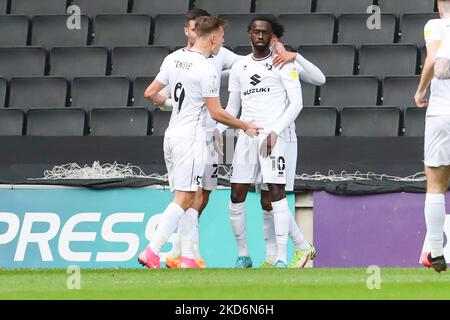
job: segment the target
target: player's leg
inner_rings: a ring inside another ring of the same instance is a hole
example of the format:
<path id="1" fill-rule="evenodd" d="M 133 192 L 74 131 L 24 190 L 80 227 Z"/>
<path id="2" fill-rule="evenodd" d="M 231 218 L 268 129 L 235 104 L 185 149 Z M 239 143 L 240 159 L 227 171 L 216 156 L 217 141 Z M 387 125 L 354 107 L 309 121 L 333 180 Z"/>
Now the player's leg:
<path id="1" fill-rule="evenodd" d="M 443 256 L 443 243 L 444 241 L 443 230 L 446 212 L 445 207 L 445 194 L 448 189 L 448 183 L 450 176 L 450 166 L 442 166 L 440 167 L 425 167 L 425 171 L 427 178 L 427 190 L 425 202 L 425 218 L 427 230 L 427 240 L 430 246 L 431 252 L 427 253 L 422 257 L 422 261 L 429 267 L 433 267 L 436 271 L 440 272 L 446 270 L 446 264 L 445 259 Z"/>
<path id="2" fill-rule="evenodd" d="M 270 194 L 268 190 L 261 190 L 261 204 L 263 212 L 263 225 L 264 235 L 266 254 L 266 259 L 260 267 L 263 268 L 273 268 L 275 264 L 277 256 L 277 246 L 275 233 L 274 220 L 271 203 Z"/>
<path id="3" fill-rule="evenodd" d="M 233 158 L 231 180 L 231 200 L 229 205 L 230 213 L 230 221 L 232 228 L 238 247 L 238 257 L 236 263 L 236 268 L 248 268 L 252 267 L 252 263 L 247 245 L 246 230 L 246 209 L 245 202 L 250 184 L 255 182 L 256 177 L 259 170 L 258 157 L 258 142 L 244 134 L 240 134 L 237 141 Z"/>

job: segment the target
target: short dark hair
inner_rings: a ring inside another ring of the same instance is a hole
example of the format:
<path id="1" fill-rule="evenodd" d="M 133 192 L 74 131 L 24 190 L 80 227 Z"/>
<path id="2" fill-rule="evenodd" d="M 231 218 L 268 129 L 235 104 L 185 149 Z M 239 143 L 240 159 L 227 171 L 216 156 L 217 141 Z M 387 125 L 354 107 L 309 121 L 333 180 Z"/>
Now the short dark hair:
<path id="1" fill-rule="evenodd" d="M 195 31 L 198 37 L 202 37 L 208 35 L 217 30 L 221 27 L 224 28 L 228 25 L 226 20 L 211 16 L 202 16 L 196 19 Z"/>
<path id="2" fill-rule="evenodd" d="M 259 15 L 255 17 L 254 17 L 249 24 L 248 27 L 247 31 L 250 33 L 252 24 L 256 21 L 265 21 L 271 24 L 273 33 L 277 38 L 281 38 L 284 34 L 285 30 L 283 24 L 279 23 L 276 17 L 272 15 Z"/>
<path id="3" fill-rule="evenodd" d="M 210 16 L 210 14 L 205 10 L 199 8 L 195 8 L 188 11 L 185 16 L 186 18 L 186 24 L 188 24 L 190 20 L 195 20 L 200 17 L 205 16 Z"/>

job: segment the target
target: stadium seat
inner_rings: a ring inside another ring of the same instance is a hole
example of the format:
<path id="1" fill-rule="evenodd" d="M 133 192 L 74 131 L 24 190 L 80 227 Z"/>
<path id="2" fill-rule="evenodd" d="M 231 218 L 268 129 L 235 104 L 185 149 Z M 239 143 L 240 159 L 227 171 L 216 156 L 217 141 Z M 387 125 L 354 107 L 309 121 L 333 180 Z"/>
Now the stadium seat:
<path id="1" fill-rule="evenodd" d="M 400 75 L 415 75 L 417 71 L 418 61 L 418 51 L 416 45 L 398 44 L 394 45 L 361 45 L 359 52 L 359 75 L 375 75 L 379 77 Z"/>
<path id="2" fill-rule="evenodd" d="M 146 14 L 154 16 L 158 14 L 185 14 L 189 9 L 189 0 L 169 0 L 171 1 L 163 0 L 133 0 L 133 4 L 132 13 L 139 13 Z"/>
<path id="3" fill-rule="evenodd" d="M 400 14 L 408 12 L 409 13 L 426 13 L 434 11 L 435 4 L 435 0 L 378 0 L 378 4 L 382 12 L 388 12 L 396 14 Z"/>
<path id="4" fill-rule="evenodd" d="M 404 14 L 402 17 L 400 29 L 401 33 L 400 43 L 410 43 L 415 44 L 418 46 L 425 46 L 424 33 L 424 27 L 427 22 L 431 19 L 436 19 L 440 16 L 436 13 L 413 13 L 411 14 Z"/>
<path id="5" fill-rule="evenodd" d="M 169 47 L 155 46 L 148 46 L 144 47 L 117 47 L 112 50 L 112 69 L 111 74 L 117 76 L 127 76 L 131 77 L 146 76 L 156 76 L 160 69 L 162 63 L 164 59 L 170 52 Z"/>
<path id="6" fill-rule="evenodd" d="M 186 19 L 184 14 L 163 14 L 157 15 L 154 19 L 154 32 L 152 44 L 162 46 L 169 46 L 173 48 L 177 46 L 185 46 L 187 42 L 187 39 L 184 33 L 184 28 L 186 24 Z"/>
<path id="7" fill-rule="evenodd" d="M 304 106 L 312 106 L 316 105 L 316 97 L 317 87 L 311 84 L 303 82 L 301 82 L 302 89 L 303 103 Z"/>
<path id="8" fill-rule="evenodd" d="M 169 125 L 170 119 L 172 112 L 162 111 L 158 109 L 157 109 L 155 110 L 154 110 L 152 115 L 153 121 L 153 135 L 158 136 L 164 136 L 165 131 Z"/>
<path id="9" fill-rule="evenodd" d="M 0 78 L 0 108 L 1 108 L 5 107 L 6 101 L 6 96 L 8 83 L 6 79 Z"/>
<path id="10" fill-rule="evenodd" d="M 249 23 L 255 17 L 259 14 L 249 14 L 225 14 L 219 15 L 219 17 L 228 21 L 228 25 L 225 32 L 225 44 L 232 47 L 239 46 L 246 46 L 251 45 L 249 33 L 247 32 Z M 280 39 L 285 43 L 284 38 Z"/>
<path id="11" fill-rule="evenodd" d="M 426 108 L 406 108 L 404 114 L 404 136 L 411 137 L 423 137 L 425 130 L 425 124 Z"/>
<path id="12" fill-rule="evenodd" d="M 334 77 L 328 77 L 326 84 L 320 87 L 320 104 L 324 106 L 335 106 L 339 107 L 348 106 L 371 106 L 377 104 L 378 94 L 378 80 L 376 77 L 368 76 L 336 76 Z"/>
<path id="13" fill-rule="evenodd" d="M 107 71 L 108 61 L 108 50 L 103 47 L 64 47 L 60 48 L 53 48 L 50 52 L 50 76 L 63 76 L 68 78 L 86 76 L 84 77 L 93 76 L 105 76 Z"/>
<path id="14" fill-rule="evenodd" d="M 153 81 L 154 77 L 137 77 L 134 82 L 133 89 L 133 106 L 140 107 L 145 107 L 150 110 L 152 110 L 156 108 L 153 103 L 144 97 L 144 95 L 145 91 L 152 81 Z"/>
<path id="15" fill-rule="evenodd" d="M 72 5 L 76 5 L 80 7 L 81 11 L 81 14 L 86 15 L 92 18 L 100 14 L 123 14 L 127 13 L 128 7 L 128 0 L 72 0 Z"/>
<path id="16" fill-rule="evenodd" d="M 60 14 L 65 14 L 66 10 L 67 0 L 11 0 L 11 7 L 10 14 L 21 14 L 29 16 L 39 15 Z"/>
<path id="17" fill-rule="evenodd" d="M 12 78 L 10 81 L 9 108 L 16 108 L 24 109 L 35 108 L 54 108 L 66 106 L 68 88 L 68 84 L 66 79 L 62 77 L 29 77 L 31 78 L 22 77 L 20 78 Z"/>
<path id="18" fill-rule="evenodd" d="M 399 108 L 393 107 L 374 107 L 370 108 L 364 107 L 344 107 L 341 112 L 341 136 L 354 137 L 393 137 L 399 135 L 400 121 L 400 117 L 401 113 Z"/>
<path id="19" fill-rule="evenodd" d="M 31 47 L 1 48 L 0 46 L 0 77 L 8 78 L 22 76 L 43 76 L 45 72 L 46 62 L 46 53 L 45 49 L 38 47 Z"/>
<path id="20" fill-rule="evenodd" d="M 225 72 L 221 74 L 220 92 L 220 96 L 221 104 L 224 108 L 227 106 L 229 97 L 228 84 L 229 86 L 229 72 Z"/>
<path id="21" fill-rule="evenodd" d="M 29 21 L 28 17 L 21 15 L 0 15 L 0 47 L 9 46 L 26 46 L 27 44 L 28 37 Z"/>
<path id="22" fill-rule="evenodd" d="M 367 12 L 368 7 L 373 4 L 373 0 L 317 0 L 316 7 L 316 12 L 332 13 L 336 14 L 349 13 L 363 13 Z"/>
<path id="23" fill-rule="evenodd" d="M 396 19 L 395 15 L 389 14 L 381 14 L 382 28 L 378 29 L 368 29 L 367 24 L 370 15 L 366 14 L 342 14 L 339 19 L 339 28 L 338 43 L 359 45 L 366 44 L 386 44 L 393 43 L 395 39 L 396 25 Z"/>
<path id="24" fill-rule="evenodd" d="M 297 136 L 309 137 L 326 136 L 335 136 L 337 131 L 337 118 L 338 112 L 336 108 L 332 107 L 304 107 L 295 122 L 296 126 L 296 132 Z"/>
<path id="25" fill-rule="evenodd" d="M 335 26 L 335 16 L 331 14 L 281 14 L 279 17 L 279 22 L 285 26 L 285 34 L 281 40 L 284 43 L 294 45 L 310 45 L 329 44 L 333 43 Z"/>
<path id="26" fill-rule="evenodd" d="M 24 113 L 22 110 L 6 109 L 0 109 L 0 136 L 19 136 L 23 134 L 24 120 Z"/>
<path id="27" fill-rule="evenodd" d="M 110 47 L 121 46 L 139 46 L 148 45 L 149 43 L 151 32 L 151 17 L 147 15 L 133 14 L 124 14 L 122 15 L 118 14 L 116 15 L 98 15 L 95 17 L 93 45 Z"/>
<path id="28" fill-rule="evenodd" d="M 270 0 L 255 0 L 255 13 L 269 13 L 273 14 L 292 13 L 307 13 L 311 12 L 312 6 L 312 0 L 298 0 L 294 1 L 290 0 L 276 0 L 278 1 Z"/>
<path id="29" fill-rule="evenodd" d="M 351 45 L 318 45 L 314 46 L 299 46 L 297 51 L 307 59 L 320 68 L 323 73 L 328 76 L 331 75 L 353 75 L 355 67 L 355 48 Z"/>
<path id="30" fill-rule="evenodd" d="M 144 108 L 95 108 L 91 110 L 90 119 L 90 135 L 95 136 L 146 136 L 148 132 L 149 122 L 149 112 Z"/>
<path id="31" fill-rule="evenodd" d="M 129 91 L 129 79 L 124 77 L 79 77 L 74 79 L 72 85 L 72 106 L 89 110 L 96 107 L 120 107 L 128 105 Z"/>
<path id="32" fill-rule="evenodd" d="M 383 81 L 383 105 L 402 107 L 414 107 L 415 105 L 414 96 L 418 86 L 420 78 L 420 76 L 395 76 L 391 77 L 385 77 Z"/>
<path id="33" fill-rule="evenodd" d="M 9 0 L 0 0 L 0 15 L 3 15 L 7 13 L 8 1 Z"/>
<path id="34" fill-rule="evenodd" d="M 205 10 L 212 14 L 238 13 L 251 13 L 251 0 L 232 0 L 222 1 L 200 0 L 194 0 L 194 6 Z"/>
<path id="35" fill-rule="evenodd" d="M 58 109 L 32 109 L 27 112 L 27 116 L 26 135 L 31 136 L 83 136 L 85 129 L 85 115 L 84 110 L 73 108 L 60 108 Z"/>
<path id="36" fill-rule="evenodd" d="M 86 16 L 80 16 L 81 22 L 81 29 L 77 29 L 71 30 L 67 28 L 67 23 L 68 15 L 46 15 L 44 16 L 34 16 L 32 19 L 32 28 L 31 45 L 36 46 L 40 46 L 50 48 L 50 47 L 79 46 L 85 46 L 88 44 L 89 24 L 89 18 Z"/>

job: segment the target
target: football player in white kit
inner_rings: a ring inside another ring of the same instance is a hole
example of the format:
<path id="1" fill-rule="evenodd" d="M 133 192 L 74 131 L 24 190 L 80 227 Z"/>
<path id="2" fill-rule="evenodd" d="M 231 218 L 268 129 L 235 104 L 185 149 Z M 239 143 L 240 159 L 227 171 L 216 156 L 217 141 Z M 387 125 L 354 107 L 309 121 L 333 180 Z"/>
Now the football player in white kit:
<path id="1" fill-rule="evenodd" d="M 291 133 L 290 127 L 297 117 L 303 107 L 299 77 L 296 67 L 293 63 L 286 64 L 282 69 L 274 68 L 272 56 L 270 49 L 270 42 L 273 36 L 283 34 L 284 29 L 273 16 L 258 16 L 252 20 L 249 26 L 249 30 L 253 53 L 235 63 L 230 74 L 229 87 L 230 95 L 227 110 L 232 114 L 237 114 L 242 102 L 242 110 L 241 119 L 253 120 L 256 124 L 265 130 L 255 139 L 248 139 L 240 132 L 234 155 L 231 181 L 232 187 L 230 207 L 230 220 L 238 245 L 238 258 L 236 262 L 236 268 L 247 268 L 253 266 L 247 248 L 245 228 L 245 200 L 250 184 L 256 183 L 260 174 L 263 183 L 267 184 L 269 191 L 270 203 L 274 216 L 274 227 L 276 235 L 277 253 L 275 267 L 280 268 L 287 268 L 287 245 L 291 212 L 288 205 L 285 193 L 287 164 L 287 142 Z M 302 239 L 302 244 L 304 255 L 304 263 L 315 256 L 315 249 L 300 232 Z M 220 131 L 224 130 L 225 126 L 219 125 Z"/>
<path id="2" fill-rule="evenodd" d="M 192 208 L 189 208 L 187 212 L 192 216 L 198 217 L 207 205 L 211 191 L 217 188 L 217 175 L 219 159 L 219 154 L 222 154 L 222 136 L 215 130 L 217 125 L 208 114 L 207 119 L 207 147 L 208 157 L 205 172 L 202 178 L 202 185 L 198 190 Z M 300 55 L 296 53 L 291 53 L 287 52 L 282 44 L 274 38 L 274 53 L 277 53 L 276 60 L 273 67 L 280 67 L 289 62 L 295 61 L 298 63 L 297 68 L 301 75 L 304 81 L 317 85 L 322 85 L 325 81 L 325 77 L 320 70 Z M 237 61 L 243 57 L 234 53 L 226 48 L 222 47 L 217 55 L 210 58 L 209 60 L 215 67 L 219 75 L 224 71 L 230 69 Z M 208 12 L 199 8 L 194 8 L 186 13 L 186 26 L 184 31 L 188 41 L 185 48 L 189 49 L 194 45 L 196 40 L 195 27 L 195 21 L 198 17 L 205 16 L 210 16 Z M 176 237 L 174 241 L 172 250 L 167 257 L 165 263 L 170 268 L 179 268 L 181 263 L 181 257 L 183 254 L 182 245 L 180 237 Z M 198 236 L 198 225 L 195 224 L 193 249 L 195 258 L 199 267 L 205 267 L 205 263 L 200 254 Z M 263 190 L 262 197 L 262 203 L 266 203 L 264 213 L 266 218 L 264 222 L 272 225 L 271 227 L 265 229 L 273 230 L 273 221 L 270 205 L 270 199 Z M 296 163 L 297 151 L 297 143 L 294 124 L 291 129 L 294 134 L 290 136 L 289 144 L 292 144 L 289 149 L 289 156 L 292 156 L 293 162 Z M 289 166 L 288 177 L 292 177 L 288 182 L 287 190 L 293 191 L 293 184 L 295 177 L 295 167 Z M 185 229 L 185 220 L 181 220 L 178 227 L 179 229 Z M 171 107 L 162 106 L 162 110 L 171 110 Z M 268 236 L 268 242 L 275 237 Z M 297 237 L 293 236 L 295 243 L 301 243 L 296 241 Z M 218 86 L 220 87 L 220 75 L 218 80 Z M 190 247 L 187 243 L 184 247 Z M 294 227 L 290 229 L 296 231 Z"/>
<path id="3" fill-rule="evenodd" d="M 197 20 L 196 26 L 197 40 L 194 46 L 189 50 L 179 50 L 166 57 L 157 76 L 145 92 L 145 97 L 157 105 L 164 105 L 170 96 L 159 93 L 167 86 L 170 87 L 173 109 L 169 125 L 165 133 L 164 144 L 164 153 L 168 174 L 170 187 L 174 194 L 173 202 L 169 204 L 161 216 L 156 230 L 149 244 L 138 258 L 139 263 L 149 268 L 160 268 L 160 261 L 159 252 L 179 223 L 180 219 L 186 219 L 192 223 L 196 221 L 185 212 L 191 207 L 205 169 L 206 159 L 206 117 L 208 112 L 215 121 L 241 129 L 251 135 L 257 135 L 259 128 L 252 123 L 239 120 L 232 116 L 222 109 L 218 94 L 217 80 L 218 76 L 217 71 L 208 61 L 209 56 L 217 54 L 224 41 L 224 29 L 226 21 L 213 17 L 202 17 Z M 181 267 L 189 268 L 198 266 L 193 256 L 182 257 Z M 185 234 L 181 229 L 181 237 L 192 240 L 192 233 Z"/>
<path id="4" fill-rule="evenodd" d="M 427 49 L 427 55 L 419 85 L 415 97 L 417 107 L 428 107 L 425 122 L 424 157 L 425 171 L 427 179 L 427 186 L 425 202 L 425 218 L 427 230 L 427 241 L 432 252 L 422 252 L 421 259 L 422 264 L 439 272 L 445 271 L 447 267 L 443 252 L 443 245 L 444 241 L 443 230 L 446 212 L 445 205 L 445 194 L 448 190 L 448 186 L 450 175 L 450 80 L 442 66 L 446 64 L 446 58 L 450 58 L 450 53 L 446 39 L 450 32 L 450 0 L 438 0 L 438 8 L 441 19 L 432 19 L 426 25 L 424 30 Z M 431 94 L 428 102 L 425 97 L 427 89 L 431 82 Z"/>

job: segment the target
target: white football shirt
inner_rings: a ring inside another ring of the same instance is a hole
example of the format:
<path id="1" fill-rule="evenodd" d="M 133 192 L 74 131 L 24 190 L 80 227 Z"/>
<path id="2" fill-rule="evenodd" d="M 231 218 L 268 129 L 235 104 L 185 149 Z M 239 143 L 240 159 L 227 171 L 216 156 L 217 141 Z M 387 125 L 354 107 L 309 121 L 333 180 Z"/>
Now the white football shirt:
<path id="1" fill-rule="evenodd" d="M 440 80 L 434 77 L 431 83 L 431 93 L 427 110 L 427 115 L 450 115 L 450 80 Z M 436 57 L 445 56 L 446 39 L 446 35 L 450 33 L 450 17 L 445 19 L 433 19 L 427 22 L 424 29 L 425 40 L 427 45 L 433 41 L 441 41 L 441 48 L 439 49 Z"/>
<path id="2" fill-rule="evenodd" d="M 229 82 L 229 92 L 240 92 L 242 109 L 240 119 L 244 121 L 253 121 L 257 125 L 264 128 L 264 132 L 270 132 L 270 126 L 283 114 L 289 103 L 286 89 L 301 89 L 297 68 L 294 63 L 286 64 L 281 70 L 277 68 L 273 68 L 271 55 L 261 59 L 255 59 L 251 53 L 235 63 L 231 70 Z M 290 129 L 284 130 L 282 134 L 285 139 L 290 140 L 289 135 L 291 135 L 293 125 Z"/>
<path id="3" fill-rule="evenodd" d="M 204 97 L 219 97 L 218 80 L 219 82 L 217 71 L 203 54 L 185 49 L 180 49 L 165 57 L 159 73 L 155 79 L 160 82 L 169 86 L 173 103 L 172 113 L 168 127 L 165 133 L 165 137 L 180 137 L 190 139 L 205 140 L 207 108 L 204 104 Z"/>

